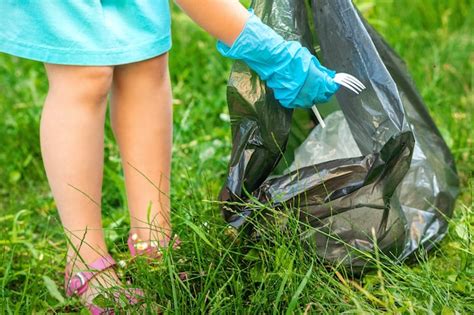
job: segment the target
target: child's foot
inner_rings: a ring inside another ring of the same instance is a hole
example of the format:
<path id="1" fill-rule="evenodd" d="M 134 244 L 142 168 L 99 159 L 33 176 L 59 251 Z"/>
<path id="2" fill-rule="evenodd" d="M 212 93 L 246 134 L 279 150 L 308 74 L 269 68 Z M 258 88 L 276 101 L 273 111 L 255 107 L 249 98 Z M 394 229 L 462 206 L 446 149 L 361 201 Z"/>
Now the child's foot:
<path id="1" fill-rule="evenodd" d="M 127 241 L 130 253 L 133 258 L 140 256 L 145 256 L 151 260 L 159 261 L 162 257 L 162 250 L 168 247 L 171 242 L 173 249 L 179 249 L 180 247 L 181 241 L 178 235 L 171 236 L 167 235 L 163 238 L 158 241 L 156 240 L 147 240 L 141 239 L 138 233 L 131 232 Z M 188 276 L 186 272 L 179 272 L 179 278 L 184 281 L 188 279 Z"/>
<path id="2" fill-rule="evenodd" d="M 128 239 L 128 245 L 130 253 L 133 257 L 140 255 L 144 255 L 154 259 L 160 259 L 162 255 L 162 250 L 168 247 L 171 242 L 174 249 L 178 249 L 180 245 L 181 241 L 177 235 L 171 236 L 166 234 L 162 237 L 150 238 L 143 238 L 137 233 L 131 232 Z"/>
<path id="3" fill-rule="evenodd" d="M 131 255 L 134 257 L 138 255 L 145 255 L 151 258 L 159 258 L 162 256 L 161 249 L 168 247 L 169 243 L 173 243 L 173 248 L 177 248 L 180 243 L 179 237 L 173 234 L 171 226 L 165 222 L 160 222 L 159 225 L 148 225 L 131 228 L 128 240 L 128 245 Z"/>
<path id="4" fill-rule="evenodd" d="M 126 306 L 132 304 L 136 304 L 143 296 L 143 292 L 138 289 L 125 289 L 122 284 L 113 268 L 115 266 L 115 262 L 109 255 L 98 259 L 88 265 L 76 263 L 71 272 L 70 263 L 66 271 L 65 284 L 66 292 L 68 296 L 77 295 L 83 304 L 94 314 L 113 314 L 113 312 L 109 307 Z"/>

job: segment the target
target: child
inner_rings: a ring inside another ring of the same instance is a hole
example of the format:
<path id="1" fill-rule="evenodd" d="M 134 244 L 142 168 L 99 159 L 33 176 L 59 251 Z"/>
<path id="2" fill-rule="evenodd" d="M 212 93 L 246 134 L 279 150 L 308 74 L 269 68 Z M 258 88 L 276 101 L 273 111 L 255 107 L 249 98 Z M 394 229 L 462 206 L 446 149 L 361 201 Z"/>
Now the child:
<path id="1" fill-rule="evenodd" d="M 45 169 L 64 229 L 70 240 L 67 258 L 65 283 L 68 296 L 76 293 L 91 311 L 98 314 L 106 311 L 93 304 L 93 298 L 104 288 L 121 285 L 112 267 L 115 263 L 108 253 L 101 224 L 101 193 L 103 162 L 103 139 L 107 97 L 111 92 L 111 119 L 113 131 L 118 143 L 123 164 L 131 224 L 128 244 L 132 255 L 146 255 L 159 259 L 158 249 L 172 242 L 176 246 L 180 242 L 178 236 L 172 240 L 170 221 L 169 181 L 172 139 L 172 100 L 168 67 L 168 51 L 171 46 L 169 0 L 139 1 L 92 1 L 52 0 L 48 1 L 0 1 L 0 10 L 3 16 L 0 31 L 0 51 L 14 55 L 44 62 L 49 82 L 49 88 L 41 118 L 40 140 Z M 184 11 L 208 32 L 219 39 L 218 51 L 225 56 L 245 61 L 274 91 L 275 96 L 284 107 L 311 107 L 314 103 L 325 102 L 339 87 L 332 79 L 335 73 L 320 65 L 316 58 L 298 43 L 284 40 L 235 0 L 176 0 Z M 142 293 L 138 290 L 122 289 L 121 293 L 125 294 L 133 305 Z"/>

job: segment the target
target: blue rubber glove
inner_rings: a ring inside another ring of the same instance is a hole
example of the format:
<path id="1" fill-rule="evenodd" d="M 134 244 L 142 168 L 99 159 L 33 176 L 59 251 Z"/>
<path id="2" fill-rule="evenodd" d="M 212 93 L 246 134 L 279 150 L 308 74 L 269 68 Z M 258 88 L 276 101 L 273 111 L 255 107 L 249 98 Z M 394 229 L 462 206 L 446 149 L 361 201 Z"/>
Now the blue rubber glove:
<path id="1" fill-rule="evenodd" d="M 273 89 L 275 98 L 285 107 L 290 108 L 302 107 L 307 108 L 317 103 L 327 102 L 332 95 L 338 90 L 339 86 L 333 79 L 335 72 L 322 66 L 316 57 L 311 54 L 309 50 L 296 41 L 286 41 L 272 29 L 261 21 L 251 10 L 251 14 L 243 30 L 231 47 L 218 40 L 217 49 L 223 56 L 244 61 L 249 67 L 257 73 L 262 80 L 266 81 L 268 87 Z"/>

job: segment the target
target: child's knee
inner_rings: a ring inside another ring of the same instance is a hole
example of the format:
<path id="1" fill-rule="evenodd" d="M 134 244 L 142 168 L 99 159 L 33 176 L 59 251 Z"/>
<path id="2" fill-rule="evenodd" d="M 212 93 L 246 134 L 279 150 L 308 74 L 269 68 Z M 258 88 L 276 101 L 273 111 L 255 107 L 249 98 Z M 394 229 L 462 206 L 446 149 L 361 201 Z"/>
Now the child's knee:
<path id="1" fill-rule="evenodd" d="M 113 75 L 113 67 L 109 67 L 99 66 L 95 67 L 89 66 L 73 66 L 47 65 L 46 68 L 48 73 L 48 77 L 50 85 L 50 91 L 57 94 L 76 99 L 82 102 L 92 104 L 104 104 L 111 87 Z"/>
<path id="2" fill-rule="evenodd" d="M 88 67 L 87 71 L 83 75 L 84 80 L 90 85 L 88 90 L 93 92 L 96 96 L 103 97 L 107 95 L 110 90 L 112 82 L 113 74 L 113 67 Z"/>

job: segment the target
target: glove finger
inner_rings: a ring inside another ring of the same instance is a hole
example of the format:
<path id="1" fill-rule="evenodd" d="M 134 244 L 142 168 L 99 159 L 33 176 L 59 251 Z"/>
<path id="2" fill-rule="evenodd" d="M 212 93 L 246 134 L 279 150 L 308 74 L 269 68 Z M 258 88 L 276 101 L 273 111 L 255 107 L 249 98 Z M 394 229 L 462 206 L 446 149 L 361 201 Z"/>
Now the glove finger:
<path id="1" fill-rule="evenodd" d="M 329 101 L 331 97 L 335 94 L 340 87 L 341 86 L 332 79 L 332 78 L 328 77 L 327 76 L 323 82 L 325 82 L 324 83 L 320 88 L 314 100 L 312 101 L 315 103 L 325 103 Z"/>
<path id="2" fill-rule="evenodd" d="M 334 78 L 336 74 L 336 71 L 329 69 L 324 66 L 320 64 L 318 65 L 320 66 L 316 65 L 319 70 L 327 74 L 329 77 Z"/>
<path id="3" fill-rule="evenodd" d="M 325 73 L 330 76 L 328 77 L 334 78 L 336 73 L 336 71 L 329 69 L 322 65 L 318 59 L 314 56 L 313 55 L 312 61 L 313 65 L 319 70 L 324 73 Z"/>
<path id="4" fill-rule="evenodd" d="M 340 86 L 340 85 L 333 80 L 333 78 L 330 78 L 332 79 L 326 81 L 327 83 L 327 88 L 329 93 L 333 94 L 337 92 L 339 90 Z"/>

